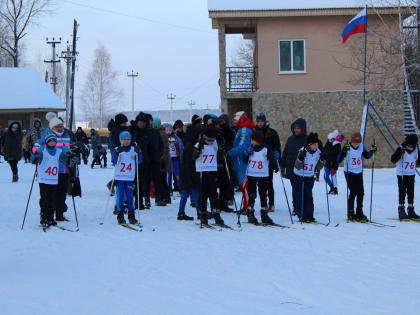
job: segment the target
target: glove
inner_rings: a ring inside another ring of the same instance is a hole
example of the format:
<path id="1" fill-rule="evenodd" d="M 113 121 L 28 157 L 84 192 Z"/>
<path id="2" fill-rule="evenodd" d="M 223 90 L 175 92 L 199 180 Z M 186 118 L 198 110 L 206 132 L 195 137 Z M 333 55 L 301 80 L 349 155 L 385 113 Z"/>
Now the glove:
<path id="1" fill-rule="evenodd" d="M 123 153 L 124 147 L 122 146 L 120 146 L 116 148 L 115 151 L 117 154 L 120 154 L 122 151 Z"/>
<path id="2" fill-rule="evenodd" d="M 32 164 L 37 164 L 40 158 L 41 154 L 40 152 L 38 152 L 34 153 L 31 157 L 30 160 Z"/>
<path id="3" fill-rule="evenodd" d="M 273 153 L 274 155 L 274 159 L 277 160 L 280 158 L 280 154 L 276 149 Z"/>
<path id="4" fill-rule="evenodd" d="M 344 149 L 346 152 L 350 150 L 350 148 L 351 148 L 349 143 L 347 143 L 344 145 Z"/>
<path id="5" fill-rule="evenodd" d="M 198 150 L 201 152 L 201 151 L 204 147 L 205 144 L 204 139 L 201 139 L 199 142 Z"/>
<path id="6" fill-rule="evenodd" d="M 298 155 L 298 159 L 301 161 L 305 161 L 303 160 L 305 159 L 307 152 L 305 148 L 304 150 L 300 151 Z"/>
<path id="7" fill-rule="evenodd" d="M 141 154 L 142 152 L 140 147 L 135 141 L 133 147 L 134 147 L 134 151 L 138 154 Z"/>
<path id="8" fill-rule="evenodd" d="M 314 178 L 316 182 L 319 182 L 320 175 L 320 171 L 316 171 L 314 174 Z"/>
<path id="9" fill-rule="evenodd" d="M 220 143 L 222 144 L 218 145 L 218 149 L 222 151 L 226 150 L 225 149 L 225 143 Z"/>
<path id="10" fill-rule="evenodd" d="M 277 166 L 273 169 L 275 173 L 278 173 L 279 172 L 279 168 Z"/>
<path id="11" fill-rule="evenodd" d="M 250 155 L 254 152 L 254 148 L 251 146 L 249 146 L 246 150 L 247 154 Z"/>
<path id="12" fill-rule="evenodd" d="M 377 145 L 375 144 L 373 144 L 370 149 L 370 152 L 374 153 L 377 152 Z"/>

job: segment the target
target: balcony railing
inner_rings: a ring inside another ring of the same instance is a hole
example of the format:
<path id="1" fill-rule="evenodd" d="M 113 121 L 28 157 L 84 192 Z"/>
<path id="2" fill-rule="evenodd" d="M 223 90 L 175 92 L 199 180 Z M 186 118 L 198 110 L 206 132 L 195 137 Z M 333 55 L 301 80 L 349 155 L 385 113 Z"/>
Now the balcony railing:
<path id="1" fill-rule="evenodd" d="M 253 92 L 257 90 L 256 81 L 257 83 L 256 76 L 256 67 L 226 67 L 226 76 L 227 84 L 226 82 L 227 92 Z"/>

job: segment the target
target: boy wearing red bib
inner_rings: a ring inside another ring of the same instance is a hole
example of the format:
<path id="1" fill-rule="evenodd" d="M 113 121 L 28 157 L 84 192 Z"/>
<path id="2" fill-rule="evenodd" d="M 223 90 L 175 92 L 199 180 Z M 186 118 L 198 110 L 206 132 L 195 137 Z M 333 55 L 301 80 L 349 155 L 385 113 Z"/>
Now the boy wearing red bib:
<path id="1" fill-rule="evenodd" d="M 345 145 L 342 151 L 339 161 L 340 162 L 344 160 L 344 174 L 349 188 L 348 207 L 348 221 L 366 221 L 367 219 L 363 212 L 363 199 L 364 195 L 363 174 L 363 158 L 370 159 L 377 150 L 377 148 L 375 144 L 371 146 L 370 150 L 367 150 L 362 143 L 362 138 L 361 133 L 357 132 L 352 135 L 350 142 Z M 354 202 L 357 196 L 357 202 L 356 215 L 354 212 Z"/>
<path id="2" fill-rule="evenodd" d="M 218 162 L 217 164 L 218 156 L 218 145 L 216 140 L 217 132 L 212 128 L 208 128 L 204 133 L 203 138 L 194 146 L 193 158 L 196 162 L 195 163 L 196 172 L 200 177 L 199 205 L 200 211 L 200 219 L 201 223 L 206 225 L 208 224 L 207 211 L 207 199 L 210 199 L 211 211 L 212 216 L 215 220 L 216 224 L 223 225 L 224 222 L 220 215 L 220 210 L 217 195 L 217 181 Z"/>
<path id="3" fill-rule="evenodd" d="M 314 185 L 315 180 L 319 182 L 319 174 L 324 165 L 321 152 L 319 148 L 320 142 L 316 133 L 310 133 L 307 138 L 307 145 L 299 150 L 293 171 L 293 175 L 295 184 L 293 188 L 295 190 L 294 194 L 296 197 L 297 214 L 301 222 L 315 222 L 314 215 L 314 211 L 313 194 L 312 190 Z"/>
<path id="4" fill-rule="evenodd" d="M 258 183 L 258 192 L 260 197 L 261 209 L 261 222 L 267 224 L 273 224 L 272 220 L 268 215 L 267 196 L 270 183 L 270 168 L 274 168 L 276 164 L 273 151 L 266 146 L 264 138 L 264 134 L 260 131 L 255 131 L 251 136 L 251 146 L 246 150 L 249 155 L 246 175 L 248 179 L 249 198 L 248 223 L 259 224 L 254 214 L 254 207 L 256 196 L 256 188 Z"/>
<path id="5" fill-rule="evenodd" d="M 40 190 L 40 224 L 44 226 L 56 225 L 57 224 L 54 219 L 54 213 L 56 206 L 56 201 L 58 182 L 58 175 L 59 163 L 67 164 L 67 160 L 66 156 L 69 151 L 67 147 L 56 148 L 57 138 L 54 133 L 50 132 L 45 137 L 46 147 L 41 146 L 31 157 L 31 163 L 38 164 L 37 174 Z"/>
<path id="6" fill-rule="evenodd" d="M 131 146 L 131 134 L 126 131 L 120 132 L 120 139 L 121 145 L 114 150 L 116 154 L 113 162 L 116 166 L 115 180 L 117 188 L 117 192 L 116 196 L 118 201 L 118 214 L 117 216 L 118 224 L 127 224 L 124 218 L 123 203 L 126 200 L 128 209 L 128 217 L 129 223 L 137 225 L 138 221 L 135 219 L 133 193 L 134 187 L 133 183 L 135 178 L 136 162 L 138 165 L 142 163 L 142 157 L 140 147 L 135 143 Z"/>
<path id="7" fill-rule="evenodd" d="M 408 135 L 402 144 L 391 157 L 391 162 L 396 164 L 396 170 L 398 182 L 399 194 L 399 200 L 398 215 L 400 220 L 409 219 L 419 220 L 420 218 L 414 211 L 414 192 L 416 168 L 419 154 L 417 146 L 418 138 L 416 135 Z M 407 195 L 408 202 L 407 215 L 405 211 L 405 199 Z"/>

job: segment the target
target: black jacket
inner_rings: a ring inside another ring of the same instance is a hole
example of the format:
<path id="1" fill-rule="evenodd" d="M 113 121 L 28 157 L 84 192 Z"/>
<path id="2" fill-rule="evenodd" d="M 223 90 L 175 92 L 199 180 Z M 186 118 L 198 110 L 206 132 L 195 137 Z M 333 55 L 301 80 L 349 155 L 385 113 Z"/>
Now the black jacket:
<path id="1" fill-rule="evenodd" d="M 14 122 L 12 122 L 9 126 L 8 130 L 7 131 L 3 136 L 2 143 L 2 147 L 4 151 L 4 154 L 5 160 L 15 160 L 19 161 L 22 157 L 22 137 L 23 137 L 20 123 Z M 18 129 L 17 131 L 13 131 L 12 132 L 11 127 L 14 123 L 18 125 Z"/>
<path id="2" fill-rule="evenodd" d="M 88 138 L 85 132 L 82 129 L 82 132 L 80 133 L 76 131 L 76 133 L 74 134 L 76 141 L 76 142 L 80 142 L 86 144 L 88 144 L 89 143 Z"/>
<path id="3" fill-rule="evenodd" d="M 291 130 L 293 134 L 293 129 L 295 125 L 299 125 L 302 130 L 302 134 L 298 136 L 294 135 L 290 136 L 287 141 L 285 145 L 283 153 L 281 159 L 281 167 L 286 170 L 285 177 L 290 179 L 293 174 L 293 170 L 298 153 L 299 149 L 307 144 L 307 135 L 306 122 L 303 118 L 298 118 L 291 126 Z"/>
<path id="4" fill-rule="evenodd" d="M 339 166 L 338 160 L 339 162 L 339 157 L 341 150 L 341 145 L 340 143 L 334 144 L 328 141 L 324 148 L 324 155 L 326 162 L 324 167 L 332 169 L 337 170 Z"/>
<path id="5" fill-rule="evenodd" d="M 196 171 L 195 165 L 195 161 L 193 158 L 194 149 L 194 145 L 198 142 L 202 131 L 201 125 L 197 125 L 195 126 L 190 126 L 188 127 L 185 135 L 184 148 L 182 160 L 181 165 L 181 184 L 183 189 L 199 188 L 200 182 L 199 175 Z"/>

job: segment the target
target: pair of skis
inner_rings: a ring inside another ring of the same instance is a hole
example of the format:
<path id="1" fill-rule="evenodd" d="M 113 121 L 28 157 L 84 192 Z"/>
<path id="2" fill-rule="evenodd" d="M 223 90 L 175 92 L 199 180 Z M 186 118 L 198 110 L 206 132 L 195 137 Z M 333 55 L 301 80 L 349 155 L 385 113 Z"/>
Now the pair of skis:
<path id="1" fill-rule="evenodd" d="M 75 229 L 77 230 L 70 229 L 57 225 L 43 225 L 45 224 L 41 225 L 41 229 L 42 227 L 43 232 L 47 232 L 51 227 L 64 231 L 68 232 L 72 232 L 74 233 L 79 231 L 79 228 Z"/>
<path id="2" fill-rule="evenodd" d="M 390 225 L 378 222 L 366 220 L 361 221 L 351 220 L 347 220 L 347 223 L 354 223 L 367 224 L 378 227 L 382 228 L 385 227 L 389 227 L 393 228 L 397 226 L 393 225 Z"/>

